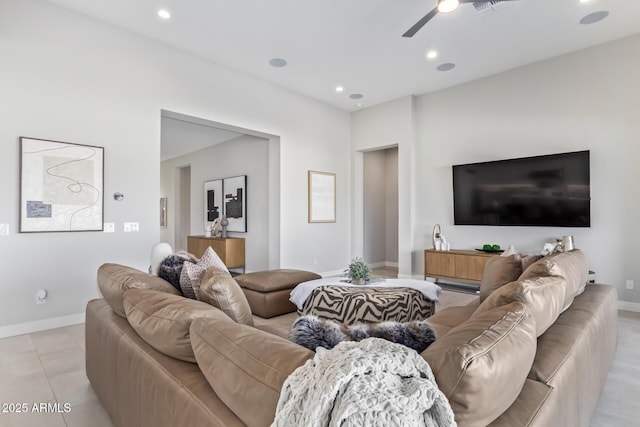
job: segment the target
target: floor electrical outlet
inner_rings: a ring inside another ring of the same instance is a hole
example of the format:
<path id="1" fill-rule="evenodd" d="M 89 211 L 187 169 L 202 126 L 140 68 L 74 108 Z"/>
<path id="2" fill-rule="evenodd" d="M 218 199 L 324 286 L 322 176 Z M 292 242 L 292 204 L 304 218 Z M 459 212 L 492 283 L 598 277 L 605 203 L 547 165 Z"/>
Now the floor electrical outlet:
<path id="1" fill-rule="evenodd" d="M 634 290 L 635 285 L 633 280 L 626 280 L 626 289 L 629 290 Z"/>

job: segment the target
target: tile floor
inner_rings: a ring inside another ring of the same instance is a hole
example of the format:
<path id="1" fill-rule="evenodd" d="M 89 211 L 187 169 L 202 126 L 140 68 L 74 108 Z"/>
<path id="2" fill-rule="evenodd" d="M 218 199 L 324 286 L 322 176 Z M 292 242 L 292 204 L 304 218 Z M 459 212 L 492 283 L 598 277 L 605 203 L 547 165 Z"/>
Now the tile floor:
<path id="1" fill-rule="evenodd" d="M 0 427 L 106 427 L 113 426 L 92 389 L 85 375 L 84 342 L 84 324 L 77 325 L 8 338 L 0 339 L 0 406 Z M 14 404 L 25 405 L 29 409 L 26 413 L 16 413 Z M 41 412 L 34 411 L 34 403 L 38 409 L 41 404 L 45 404 Z"/>
<path id="2" fill-rule="evenodd" d="M 26 403 L 29 409 L 28 413 L 2 413 L 0 407 L 0 427 L 108 427 L 112 424 L 85 376 L 84 357 L 84 324 L 72 326 L 19 336 L 0 339 L 0 404 Z M 640 364 L 640 313 L 619 311 L 619 339 L 617 352 L 602 395 L 591 422 L 591 427 L 637 426 L 640 418 Z M 31 411 L 33 403 L 59 403 L 59 411 L 38 413 Z M 65 404 L 70 405 L 70 410 L 65 412 Z"/>

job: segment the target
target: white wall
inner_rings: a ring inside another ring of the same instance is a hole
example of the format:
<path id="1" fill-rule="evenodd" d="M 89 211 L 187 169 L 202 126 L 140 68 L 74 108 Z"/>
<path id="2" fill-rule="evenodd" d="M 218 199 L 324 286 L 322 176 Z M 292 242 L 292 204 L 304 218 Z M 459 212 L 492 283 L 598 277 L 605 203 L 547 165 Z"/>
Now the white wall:
<path id="1" fill-rule="evenodd" d="M 296 94 L 256 80 L 192 56 L 37 0 L 4 0 L 0 5 L 0 58 L 0 91 L 3 101 L 0 105 L 2 155 L 0 159 L 0 177 L 3 183 L 3 202 L 0 206 L 0 223 L 10 223 L 12 232 L 9 237 L 0 237 L 0 272 L 3 278 L 0 293 L 0 335 L 26 331 L 52 322 L 36 323 L 47 319 L 73 316 L 81 320 L 87 300 L 96 297 L 96 270 L 103 262 L 116 262 L 146 269 L 151 246 L 159 240 L 160 124 L 163 109 L 280 136 L 281 247 L 279 256 L 283 267 L 328 271 L 344 268 L 349 259 L 349 217 L 350 129 L 349 114 Z M 71 233 L 17 234 L 19 193 L 18 138 L 22 136 L 105 146 L 105 221 L 117 223 L 117 233 Z M 337 173 L 337 223 L 319 225 L 307 223 L 307 173 L 311 169 Z M 49 303 L 36 306 L 33 297 L 38 288 L 49 289 Z M 140 222 L 140 233 L 122 233 L 122 224 L 125 220 Z M 117 204 L 110 196 L 117 191 L 125 193 L 125 200 Z"/>
<path id="2" fill-rule="evenodd" d="M 382 263 L 389 265 L 395 265 L 398 261 L 398 170 L 397 165 L 398 151 L 396 147 L 385 149 L 365 152 L 363 158 L 363 172 L 364 180 L 363 184 L 364 222 L 364 259 L 371 264 Z"/>
<path id="3" fill-rule="evenodd" d="M 262 138 L 246 135 L 204 149 L 168 160 L 161 163 L 161 194 L 171 200 L 175 200 L 175 174 L 185 165 L 190 165 L 191 174 L 190 201 L 190 235 L 204 235 L 204 201 L 203 190 L 204 182 L 214 180 L 243 175 L 247 175 L 247 233 L 229 232 L 229 237 L 245 237 L 245 267 L 247 271 L 265 270 L 269 268 L 269 190 L 269 162 L 268 141 Z M 168 212 L 168 227 L 161 229 L 161 239 L 170 243 L 175 249 L 179 249 L 172 237 L 176 215 L 175 206 L 170 205 Z M 186 246 L 180 247 L 186 251 Z"/>
<path id="4" fill-rule="evenodd" d="M 637 218 L 640 208 L 640 195 L 637 184 L 640 180 L 640 170 L 637 165 L 640 154 L 640 78 L 640 35 L 632 37 L 520 68 L 435 93 L 416 97 L 414 110 L 410 112 L 397 101 L 357 113 L 360 117 L 354 118 L 352 134 L 363 135 L 385 126 L 393 132 L 400 115 L 415 114 L 414 125 L 416 130 L 415 161 L 415 224 L 411 232 L 414 239 L 412 273 L 419 277 L 423 272 L 423 249 L 431 246 L 430 238 L 433 225 L 440 222 L 443 232 L 454 248 L 471 249 L 489 241 L 506 246 L 513 244 L 523 252 L 538 252 L 544 242 L 566 234 L 574 234 L 576 246 L 584 250 L 599 282 L 616 285 L 621 301 L 640 303 L 640 286 L 633 291 L 624 290 L 625 278 L 640 283 L 640 227 Z M 580 150 L 591 149 L 591 167 L 592 227 L 584 228 L 485 227 L 453 226 L 453 212 L 451 166 L 456 164 Z M 399 170 L 413 165 L 400 155 Z M 387 124 L 380 123 L 384 116 L 391 117 Z M 624 307 L 639 308 L 636 303 Z"/>

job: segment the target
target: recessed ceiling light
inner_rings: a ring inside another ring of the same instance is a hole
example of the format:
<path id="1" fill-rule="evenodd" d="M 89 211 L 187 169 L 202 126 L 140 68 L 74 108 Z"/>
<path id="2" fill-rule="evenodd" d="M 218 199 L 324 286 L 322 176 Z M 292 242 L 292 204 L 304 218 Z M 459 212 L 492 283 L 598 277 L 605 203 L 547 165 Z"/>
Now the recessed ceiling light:
<path id="1" fill-rule="evenodd" d="M 591 13 L 585 16 L 580 20 L 580 24 L 586 25 L 593 24 L 599 22 L 608 17 L 609 13 L 608 11 L 599 11 Z"/>
<path id="2" fill-rule="evenodd" d="M 437 51 L 433 50 L 427 52 L 426 57 L 429 59 L 433 59 L 437 57 L 438 55 Z"/>
<path id="3" fill-rule="evenodd" d="M 160 18 L 165 19 L 165 20 L 170 18 L 171 16 L 170 12 L 168 10 L 164 9 L 159 9 L 161 10 L 158 10 L 157 14 Z"/>
<path id="4" fill-rule="evenodd" d="M 586 3 L 590 1 L 591 0 L 580 0 L 580 3 Z"/>
<path id="5" fill-rule="evenodd" d="M 344 88 L 342 86 L 338 86 L 335 88 L 336 92 L 340 92 L 339 93 L 344 91 Z"/>
<path id="6" fill-rule="evenodd" d="M 361 103 L 356 103 L 355 106 L 357 108 L 362 108 L 363 104 Z"/>
<path id="7" fill-rule="evenodd" d="M 355 93 L 348 96 L 350 97 L 348 98 L 356 100 L 357 99 L 362 99 L 363 97 L 363 95 L 358 93 Z"/>
<path id="8" fill-rule="evenodd" d="M 287 65 L 287 61 L 285 59 L 279 58 L 272 58 L 269 62 L 270 65 L 274 67 L 284 67 Z"/>
<path id="9" fill-rule="evenodd" d="M 445 63 L 438 65 L 437 68 L 438 71 L 449 71 L 455 68 L 455 64 L 453 63 Z"/>

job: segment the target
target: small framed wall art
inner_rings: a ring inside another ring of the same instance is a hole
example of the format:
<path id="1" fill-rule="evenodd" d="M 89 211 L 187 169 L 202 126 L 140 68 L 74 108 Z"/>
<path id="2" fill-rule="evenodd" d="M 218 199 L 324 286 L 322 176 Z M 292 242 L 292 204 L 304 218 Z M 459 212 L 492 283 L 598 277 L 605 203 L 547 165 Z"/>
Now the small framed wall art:
<path id="1" fill-rule="evenodd" d="M 32 138 L 20 137 L 20 222 L 19 229 L 20 233 L 41 232 L 103 231 L 104 148 L 100 147 Z"/>
<path id="2" fill-rule="evenodd" d="M 238 232 L 247 232 L 247 175 L 240 176 L 223 179 L 224 202 L 224 214 L 228 221 L 227 231 Z"/>
<path id="3" fill-rule="evenodd" d="M 336 222 L 336 174 L 308 170 L 308 223 L 329 223 Z"/>
<path id="4" fill-rule="evenodd" d="M 163 227 L 167 227 L 167 197 L 161 197 L 160 200 L 160 226 Z"/>

